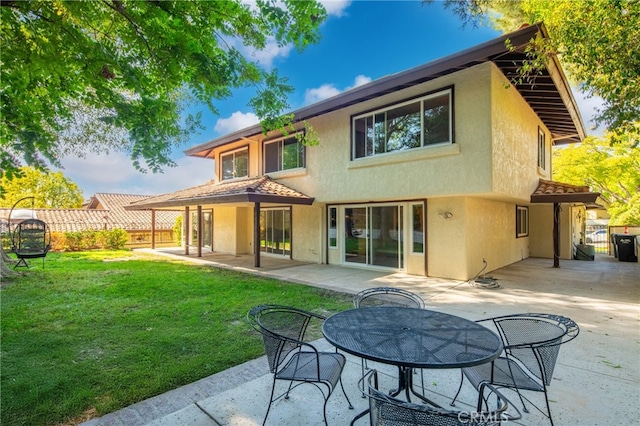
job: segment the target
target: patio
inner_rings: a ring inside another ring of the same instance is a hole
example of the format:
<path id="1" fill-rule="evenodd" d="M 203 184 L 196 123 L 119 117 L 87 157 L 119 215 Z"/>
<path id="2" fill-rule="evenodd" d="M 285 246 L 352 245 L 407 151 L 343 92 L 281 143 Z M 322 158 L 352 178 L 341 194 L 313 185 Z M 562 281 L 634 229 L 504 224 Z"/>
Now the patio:
<path id="1" fill-rule="evenodd" d="M 263 257 L 263 268 L 253 268 L 253 257 L 208 254 L 200 258 L 182 255 L 176 250 L 163 249 L 160 254 L 202 262 L 345 292 L 355 293 L 365 288 L 383 285 L 407 288 L 422 295 L 429 309 L 461 316 L 472 320 L 514 312 L 548 312 L 569 316 L 582 327 L 579 337 L 562 348 L 549 394 L 555 425 L 605 425 L 627 422 L 640 416 L 640 369 L 638 365 L 640 350 L 640 267 L 639 263 L 621 262 L 611 256 L 597 256 L 595 261 L 561 261 L 560 268 L 552 268 L 552 260 L 530 258 L 490 273 L 501 285 L 496 289 L 478 288 L 463 282 L 345 268 L 328 265 L 304 264 L 286 260 Z M 85 426 L 110 425 L 222 425 L 245 426 L 261 424 L 266 409 L 271 383 L 265 356 L 102 417 L 85 422 Z M 289 400 L 280 400 L 272 406 L 267 425 L 313 425 L 322 423 L 322 398 L 318 391 L 308 385 L 295 390 Z M 349 356 L 343 376 L 345 387 L 355 409 L 349 410 L 341 391 L 337 390 L 328 403 L 328 417 L 330 425 L 347 425 L 353 417 L 367 406 L 367 400 L 360 397 L 357 385 L 360 374 L 360 359 Z M 426 389 L 430 396 L 444 404 L 456 391 L 461 376 L 458 370 L 425 370 Z M 514 425 L 545 425 L 549 422 L 533 409 Z M 474 390 L 466 382 L 457 409 L 466 410 L 475 399 Z M 375 364 L 375 368 L 383 372 L 383 389 L 392 387 L 395 371 L 393 367 Z M 542 395 L 532 394 L 534 403 L 544 403 Z M 520 409 L 512 394 L 506 393 Z M 366 418 L 356 424 L 368 424 Z M 330 347 L 321 339 L 320 344 Z"/>

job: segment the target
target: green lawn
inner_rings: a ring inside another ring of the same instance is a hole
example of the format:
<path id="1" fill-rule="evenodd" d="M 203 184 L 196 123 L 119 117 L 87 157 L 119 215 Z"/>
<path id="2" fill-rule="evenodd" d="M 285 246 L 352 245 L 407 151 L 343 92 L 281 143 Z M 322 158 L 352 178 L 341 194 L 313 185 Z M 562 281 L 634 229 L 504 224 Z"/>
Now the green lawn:
<path id="1" fill-rule="evenodd" d="M 268 303 L 292 305 L 327 315 L 351 307 L 351 295 L 239 273 L 136 254 L 127 250 L 48 254 L 44 270 L 39 261 L 10 283 L 4 282 L 1 291 L 1 425 L 55 425 L 93 415 L 100 416 L 260 356 L 264 354 L 261 338 L 246 322 L 246 312 L 254 305 Z"/>

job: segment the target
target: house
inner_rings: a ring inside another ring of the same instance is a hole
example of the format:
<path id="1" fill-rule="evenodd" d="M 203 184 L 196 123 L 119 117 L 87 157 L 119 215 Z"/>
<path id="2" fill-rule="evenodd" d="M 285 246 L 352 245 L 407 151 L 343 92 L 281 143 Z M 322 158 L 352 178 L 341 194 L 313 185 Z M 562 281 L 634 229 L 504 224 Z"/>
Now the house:
<path id="1" fill-rule="evenodd" d="M 123 207 L 132 203 L 150 197 L 145 195 L 95 193 L 80 209 L 46 209 L 42 208 L 32 209 L 0 209 L 0 222 L 7 222 L 10 213 L 12 224 L 27 218 L 37 218 L 47 223 L 51 232 L 78 232 L 92 230 L 97 231 L 119 228 L 127 231 L 129 240 L 126 246 L 130 248 L 143 247 L 148 247 L 154 244 L 165 246 L 175 245 L 173 228 L 181 212 L 171 211 L 150 212 L 146 211 L 128 211 Z"/>
<path id="2" fill-rule="evenodd" d="M 557 59 L 552 57 L 544 71 L 521 82 L 514 81 L 518 67 L 527 57 L 525 49 L 535 37 L 548 37 L 542 24 L 527 27 L 462 52 L 372 82 L 317 103 L 294 111 L 298 134 L 263 134 L 259 124 L 187 149 L 186 155 L 212 160 L 213 179 L 203 185 L 134 202 L 126 209 L 180 209 L 185 216 L 184 226 L 198 229 L 183 242 L 187 254 L 190 247 L 234 254 L 253 254 L 258 267 L 261 255 L 284 256 L 296 260 L 465 280 L 531 256 L 554 258 L 569 258 L 584 226 L 576 216 L 598 196 L 587 189 L 551 181 L 551 147 L 581 141 L 586 135 L 576 103 Z M 307 146 L 299 140 L 305 136 L 305 121 L 318 135 L 319 145 Z M 507 39 L 515 49 L 504 46 Z"/>

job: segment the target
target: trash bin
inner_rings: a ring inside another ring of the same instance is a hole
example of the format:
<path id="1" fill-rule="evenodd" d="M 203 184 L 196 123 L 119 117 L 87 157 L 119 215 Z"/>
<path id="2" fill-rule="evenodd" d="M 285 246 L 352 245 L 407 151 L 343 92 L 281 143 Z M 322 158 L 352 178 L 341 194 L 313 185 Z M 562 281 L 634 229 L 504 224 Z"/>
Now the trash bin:
<path id="1" fill-rule="evenodd" d="M 595 246 L 583 244 L 579 244 L 575 246 L 575 251 L 574 260 L 586 260 L 593 261 L 595 258 Z"/>
<path id="2" fill-rule="evenodd" d="M 614 239 L 615 243 L 614 246 L 616 250 L 618 259 L 620 261 L 633 262 L 637 262 L 637 258 L 635 250 L 635 241 L 636 235 L 614 234 Z"/>

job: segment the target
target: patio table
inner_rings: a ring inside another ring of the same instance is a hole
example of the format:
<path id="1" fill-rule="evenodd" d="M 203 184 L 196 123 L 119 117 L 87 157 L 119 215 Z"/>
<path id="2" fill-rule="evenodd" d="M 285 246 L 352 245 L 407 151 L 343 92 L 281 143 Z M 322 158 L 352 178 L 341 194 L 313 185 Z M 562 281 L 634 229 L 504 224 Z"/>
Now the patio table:
<path id="1" fill-rule="evenodd" d="M 489 362 L 497 358 L 503 350 L 502 342 L 498 335 L 491 330 L 477 323 L 460 317 L 431 310 L 388 306 L 351 309 L 334 314 L 325 320 L 322 327 L 323 334 L 327 341 L 339 349 L 351 354 L 374 361 L 397 366 L 399 371 L 398 388 L 390 393 L 395 396 L 404 391 L 409 402 L 411 393 L 423 400 L 432 404 L 437 405 L 413 389 L 412 373 L 414 368 L 429 369 L 449 369 L 469 367 Z M 357 416 L 352 423 L 364 415 L 366 411 Z"/>

